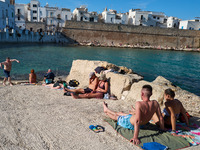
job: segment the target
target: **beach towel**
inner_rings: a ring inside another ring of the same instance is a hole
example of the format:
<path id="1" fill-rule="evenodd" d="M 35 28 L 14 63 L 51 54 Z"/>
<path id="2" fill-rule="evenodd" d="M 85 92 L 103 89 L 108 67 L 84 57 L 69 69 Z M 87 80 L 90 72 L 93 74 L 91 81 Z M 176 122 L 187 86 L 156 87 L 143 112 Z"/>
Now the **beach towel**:
<path id="1" fill-rule="evenodd" d="M 183 123 L 177 122 L 176 125 L 177 130 L 176 133 L 178 136 L 182 136 L 183 137 L 189 142 L 191 146 L 199 145 L 200 143 L 200 130 L 199 126 L 193 123 L 190 123 L 190 127 L 187 127 L 185 123 Z"/>
<path id="2" fill-rule="evenodd" d="M 142 147 L 144 150 L 166 150 L 169 148 L 159 143 L 155 142 L 150 142 L 148 143 L 144 143 Z"/>
<path id="3" fill-rule="evenodd" d="M 190 146 L 189 142 L 182 137 L 178 137 L 172 136 L 169 132 L 165 132 L 159 131 L 159 130 L 156 125 L 150 124 L 150 123 L 147 125 L 143 125 L 145 126 L 141 129 L 140 130 L 139 134 L 139 138 L 141 142 L 142 143 L 137 146 L 142 147 L 144 143 L 155 142 L 156 142 L 168 147 L 170 149 L 177 149 L 184 148 Z M 130 141 L 131 138 L 133 138 L 134 131 L 129 129 L 124 128 L 118 125 L 117 126 L 117 122 L 111 119 L 107 118 L 105 119 L 104 119 L 107 123 L 113 127 L 116 131 L 118 133 L 123 137 L 129 141 Z"/>

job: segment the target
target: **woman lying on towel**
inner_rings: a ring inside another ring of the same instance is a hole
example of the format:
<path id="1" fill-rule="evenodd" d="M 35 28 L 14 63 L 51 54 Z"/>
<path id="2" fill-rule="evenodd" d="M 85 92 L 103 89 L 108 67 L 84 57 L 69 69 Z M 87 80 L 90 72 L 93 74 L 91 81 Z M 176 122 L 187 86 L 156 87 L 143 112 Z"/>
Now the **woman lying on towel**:
<path id="1" fill-rule="evenodd" d="M 166 100 L 165 104 L 165 108 L 163 110 L 162 114 L 164 118 L 165 127 L 168 128 L 172 128 L 172 134 L 175 134 L 176 132 L 176 122 L 179 117 L 180 113 L 184 115 L 183 116 L 185 119 L 186 125 L 189 126 L 189 124 L 188 117 L 187 117 L 185 109 L 180 101 L 176 99 L 174 99 L 175 95 L 174 91 L 173 90 L 169 88 L 170 89 L 166 89 L 164 95 L 165 100 Z M 158 121 L 158 117 L 157 119 L 155 114 L 153 118 L 153 119 L 155 123 Z"/>
<path id="2" fill-rule="evenodd" d="M 106 78 L 105 74 L 101 73 L 101 76 L 100 74 L 98 85 L 95 91 L 93 91 L 90 93 L 76 95 L 73 93 L 71 93 L 72 97 L 76 99 L 91 98 L 103 99 L 105 93 L 107 93 L 108 89 L 108 82 Z"/>

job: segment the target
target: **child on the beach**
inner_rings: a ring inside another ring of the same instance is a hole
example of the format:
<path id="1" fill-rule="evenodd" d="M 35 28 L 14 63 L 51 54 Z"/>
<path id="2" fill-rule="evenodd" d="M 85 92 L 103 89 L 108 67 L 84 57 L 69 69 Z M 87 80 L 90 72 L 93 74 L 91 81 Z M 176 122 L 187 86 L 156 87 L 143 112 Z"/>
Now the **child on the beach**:
<path id="1" fill-rule="evenodd" d="M 137 101 L 135 107 L 136 107 L 132 114 L 128 114 L 120 112 L 115 112 L 109 109 L 106 103 L 104 101 L 103 105 L 104 109 L 104 113 L 110 117 L 112 119 L 117 121 L 117 124 L 125 128 L 127 128 L 133 130 L 134 130 L 134 135 L 132 139 L 130 141 L 137 145 L 140 144 L 140 140 L 138 138 L 140 126 L 147 124 L 151 119 L 154 114 L 155 113 L 156 113 L 159 119 L 161 129 L 165 130 L 164 129 L 164 121 L 161 112 L 160 107 L 157 101 L 155 100 L 150 100 L 150 98 L 152 94 L 152 87 L 149 85 L 145 85 L 142 87 L 141 94 L 142 101 Z"/>

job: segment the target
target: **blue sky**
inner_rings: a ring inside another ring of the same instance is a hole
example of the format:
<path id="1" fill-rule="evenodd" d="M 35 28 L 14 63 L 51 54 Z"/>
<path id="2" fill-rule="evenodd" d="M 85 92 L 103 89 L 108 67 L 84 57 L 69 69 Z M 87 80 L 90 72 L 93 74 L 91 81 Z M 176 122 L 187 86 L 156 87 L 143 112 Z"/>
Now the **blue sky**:
<path id="1" fill-rule="evenodd" d="M 60 8 L 69 8 L 72 12 L 76 7 L 80 7 L 81 5 L 85 5 L 87 6 L 89 11 L 96 11 L 100 14 L 105 8 L 117 10 L 117 12 L 128 12 L 130 8 L 137 9 L 141 9 L 145 11 L 150 11 L 163 12 L 168 16 L 172 16 L 177 17 L 183 20 L 188 20 L 193 19 L 196 17 L 200 17 L 200 0 L 40 0 L 41 6 L 45 6 L 46 3 L 53 7 L 56 6 Z M 30 0 L 18 0 L 14 1 L 17 3 L 21 3 L 25 4 L 30 2 Z"/>

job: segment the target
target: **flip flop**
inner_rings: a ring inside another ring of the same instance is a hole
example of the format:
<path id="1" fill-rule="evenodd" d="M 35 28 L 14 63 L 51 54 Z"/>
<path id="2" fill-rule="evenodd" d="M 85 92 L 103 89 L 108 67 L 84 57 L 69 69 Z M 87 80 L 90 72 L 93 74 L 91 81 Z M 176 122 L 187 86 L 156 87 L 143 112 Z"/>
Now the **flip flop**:
<path id="1" fill-rule="evenodd" d="M 96 133 L 103 132 L 105 131 L 105 128 L 99 125 L 95 126 L 94 125 L 90 125 L 89 128 L 90 129 Z"/>

